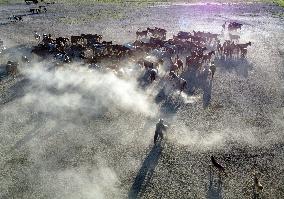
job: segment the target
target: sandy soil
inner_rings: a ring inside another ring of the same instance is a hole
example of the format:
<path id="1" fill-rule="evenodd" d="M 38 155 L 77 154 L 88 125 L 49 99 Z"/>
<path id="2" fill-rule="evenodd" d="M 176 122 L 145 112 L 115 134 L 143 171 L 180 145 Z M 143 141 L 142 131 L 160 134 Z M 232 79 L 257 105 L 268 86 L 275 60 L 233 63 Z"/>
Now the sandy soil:
<path id="1" fill-rule="evenodd" d="M 30 48 L 36 44 L 32 32 L 49 33 L 55 36 L 67 36 L 84 33 L 95 33 L 102 34 L 105 40 L 111 40 L 120 43 L 126 43 L 134 40 L 136 30 L 155 26 L 167 29 L 167 38 L 181 30 L 186 31 L 198 30 L 220 33 L 224 21 L 235 20 L 245 24 L 240 33 L 242 43 L 251 41 L 252 45 L 248 50 L 248 59 L 244 62 L 235 62 L 219 65 L 212 86 L 210 107 L 203 108 L 203 94 L 201 89 L 193 96 L 185 94 L 179 95 L 175 93 L 165 99 L 157 100 L 156 95 L 160 88 L 158 83 L 146 90 L 138 89 L 135 79 L 121 80 L 110 74 L 100 74 L 75 65 L 52 72 L 45 68 L 48 63 L 35 63 L 21 68 L 21 77 L 3 79 L 0 83 L 1 94 L 0 117 L 0 175 L 0 195 L 2 199 L 15 198 L 96 198 L 224 198 L 253 198 L 253 173 L 258 173 L 264 189 L 259 198 L 280 199 L 284 197 L 284 146 L 283 142 L 284 92 L 283 88 L 284 70 L 284 47 L 284 25 L 283 18 L 277 14 L 283 12 L 282 8 L 267 4 L 239 4 L 235 5 L 217 4 L 187 4 L 138 7 L 100 4 L 95 6 L 54 4 L 49 6 L 46 14 L 24 16 L 23 22 L 11 23 L 7 20 L 7 16 L 26 13 L 30 6 L 23 4 L 0 6 L 0 35 L 9 49 L 0 58 L 2 64 L 11 59 L 17 59 L 24 54 L 30 56 Z M 170 125 L 167 135 L 166 145 L 153 147 L 152 141 L 155 125 L 159 117 L 163 117 Z M 212 153 L 226 167 L 227 177 L 223 176 L 219 179 L 218 172 L 210 167 L 210 157 Z"/>

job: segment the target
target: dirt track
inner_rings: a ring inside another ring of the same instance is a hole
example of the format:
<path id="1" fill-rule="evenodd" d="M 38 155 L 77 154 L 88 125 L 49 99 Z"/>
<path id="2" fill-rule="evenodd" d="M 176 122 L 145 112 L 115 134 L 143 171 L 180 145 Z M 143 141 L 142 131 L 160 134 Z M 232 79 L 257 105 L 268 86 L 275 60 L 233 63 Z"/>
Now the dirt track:
<path id="1" fill-rule="evenodd" d="M 25 76 L 1 81 L 0 130 L 1 150 L 0 169 L 0 198 L 114 198 L 227 198 L 232 199 L 252 198 L 253 173 L 259 173 L 265 189 L 259 198 L 280 199 L 284 197 L 284 135 L 283 83 L 284 75 L 284 34 L 284 25 L 283 18 L 277 17 L 277 13 L 284 12 L 281 8 L 267 4 L 209 5 L 178 5 L 147 7 L 123 7 L 112 5 L 99 5 L 95 7 L 81 6 L 50 5 L 46 14 L 25 16 L 23 22 L 9 23 L 6 19 L 8 13 L 23 14 L 29 7 L 23 4 L 0 6 L 0 36 L 8 45 L 8 53 L 1 57 L 1 64 L 24 53 L 28 55 L 29 47 L 36 44 L 33 37 L 33 31 L 60 36 L 85 33 L 96 33 L 104 35 L 105 40 L 112 40 L 118 43 L 126 43 L 134 40 L 136 30 L 155 26 L 167 29 L 169 38 L 180 30 L 188 31 L 199 30 L 220 33 L 223 21 L 236 20 L 245 24 L 241 32 L 241 43 L 252 41 L 246 62 L 235 62 L 217 67 L 216 76 L 213 81 L 211 102 L 209 107 L 203 108 L 202 91 L 198 90 L 195 96 L 176 95 L 160 101 L 155 98 L 158 86 L 145 91 L 137 89 L 134 81 L 122 81 L 112 76 L 90 73 L 85 69 L 63 69 L 53 74 L 37 64 L 21 70 Z M 167 134 L 167 147 L 153 146 L 152 140 L 156 122 L 161 115 L 171 126 Z M 220 189 L 217 189 L 218 173 L 213 169 L 213 186 L 210 187 L 210 157 L 212 153 L 224 164 L 228 173 L 227 177 L 222 176 Z M 105 87 L 100 83 L 102 79 L 108 79 L 110 83 Z"/>

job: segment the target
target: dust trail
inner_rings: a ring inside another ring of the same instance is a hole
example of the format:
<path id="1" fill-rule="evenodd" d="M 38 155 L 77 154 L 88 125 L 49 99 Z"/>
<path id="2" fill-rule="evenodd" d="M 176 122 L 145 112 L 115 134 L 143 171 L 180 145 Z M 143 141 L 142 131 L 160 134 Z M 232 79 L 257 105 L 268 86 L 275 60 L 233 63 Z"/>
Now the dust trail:
<path id="1" fill-rule="evenodd" d="M 37 65 L 26 70 L 23 73 L 29 76 L 33 86 L 38 88 L 32 88 L 31 92 L 26 94 L 23 100 L 26 103 L 32 103 L 37 102 L 38 110 L 49 111 L 54 111 L 56 107 L 61 106 L 73 109 L 77 109 L 79 108 L 86 109 L 90 112 L 100 114 L 100 110 L 105 108 L 111 110 L 115 108 L 123 109 L 144 114 L 148 116 L 153 116 L 157 113 L 157 109 L 150 101 L 146 95 L 145 95 L 138 89 L 134 79 L 127 81 L 120 79 L 111 72 L 106 74 L 95 71 L 92 71 L 85 67 L 69 66 L 66 68 L 60 68 L 53 72 L 49 71 L 42 66 Z"/>
<path id="2" fill-rule="evenodd" d="M 135 77 L 124 79 L 119 78 L 111 72 L 98 72 L 76 64 L 51 70 L 48 63 L 37 63 L 20 67 L 21 73 L 25 76 L 9 91 L 17 93 L 18 97 L 13 99 L 0 109 L 0 120 L 5 122 L 0 124 L 1 132 L 7 132 L 1 134 L 1 150 L 7 152 L 6 160 L 2 159 L 1 162 L 6 170 L 16 177 L 20 175 L 19 169 L 13 161 L 24 161 L 25 175 L 22 180 L 35 185 L 26 187 L 27 192 L 25 198 L 37 197 L 29 195 L 29 191 L 43 194 L 53 198 L 121 198 L 119 174 L 128 168 L 128 163 L 140 161 L 130 157 L 126 163 L 122 162 L 120 169 L 109 165 L 116 159 L 112 150 L 125 150 L 117 146 L 127 146 L 137 139 L 137 127 L 128 126 L 133 119 L 138 118 L 142 121 L 156 117 L 158 108 L 144 91 L 138 88 Z M 11 187 L 20 187 L 24 185 L 14 184 L 11 178 L 3 178 L 4 184 Z M 10 198 L 10 194 L 4 186 L 1 194 L 1 198 Z M 90 157 L 86 164 L 79 160 L 77 154 Z M 139 143 L 137 147 L 148 143 L 148 136 L 142 131 L 145 140 Z M 42 185 L 47 186 L 45 190 L 40 191 Z M 33 169 L 37 174 L 35 179 L 33 172 L 29 169 Z M 149 124 L 145 124 L 145 128 L 149 128 Z M 25 158 L 21 160 L 24 154 Z"/>

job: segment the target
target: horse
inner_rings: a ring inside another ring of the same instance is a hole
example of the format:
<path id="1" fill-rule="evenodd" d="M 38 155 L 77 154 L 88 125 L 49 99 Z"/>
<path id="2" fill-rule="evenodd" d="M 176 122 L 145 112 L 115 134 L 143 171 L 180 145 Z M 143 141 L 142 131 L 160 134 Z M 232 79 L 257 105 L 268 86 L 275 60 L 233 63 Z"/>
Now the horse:
<path id="1" fill-rule="evenodd" d="M 217 41 L 218 39 L 219 34 L 216 34 L 210 33 L 208 31 L 207 38 L 210 42 L 213 40 Z"/>
<path id="2" fill-rule="evenodd" d="M 170 71 L 169 75 L 170 79 L 170 80 L 175 81 L 174 83 L 174 87 L 179 88 L 180 92 L 180 93 L 185 90 L 185 89 L 187 86 L 187 81 L 179 76 L 173 71 Z"/>
<path id="3" fill-rule="evenodd" d="M 58 46 L 57 44 L 53 43 L 47 43 L 47 48 L 49 52 L 55 52 Z"/>
<path id="4" fill-rule="evenodd" d="M 82 36 L 71 36 L 71 44 L 74 44 L 72 45 L 77 44 L 79 43 L 77 42 L 81 42 L 83 40 Z"/>
<path id="5" fill-rule="evenodd" d="M 209 67 L 209 69 L 211 70 L 212 76 L 212 80 L 216 71 L 216 67 L 214 63 L 215 62 L 212 62 Z"/>
<path id="6" fill-rule="evenodd" d="M 101 42 L 102 38 L 102 35 L 93 34 L 95 35 L 91 34 L 81 34 L 81 36 L 82 38 L 87 40 L 87 44 L 92 44 L 97 42 Z"/>
<path id="7" fill-rule="evenodd" d="M 188 69 L 190 69 L 194 62 L 194 58 L 191 56 L 187 56 L 186 59 L 186 65 Z"/>
<path id="8" fill-rule="evenodd" d="M 42 12 L 43 9 L 43 12 L 47 12 L 47 11 L 46 7 L 41 5 L 42 6 L 39 6 L 40 11 Z"/>
<path id="9" fill-rule="evenodd" d="M 164 40 L 166 37 L 166 32 L 168 32 L 164 29 L 160 29 L 162 28 L 155 27 L 154 29 L 150 28 L 147 28 L 147 32 L 151 33 L 154 37 L 158 37 L 157 36 Z"/>
<path id="10" fill-rule="evenodd" d="M 154 44 L 157 48 L 165 46 L 164 45 L 164 43 L 161 39 L 157 38 L 151 37 L 150 36 L 149 43 Z"/>
<path id="11" fill-rule="evenodd" d="M 57 42 L 58 44 L 62 42 L 62 43 L 67 44 L 65 43 L 69 42 L 69 38 L 61 37 L 59 37 L 54 40 L 56 40 L 56 44 Z"/>
<path id="12" fill-rule="evenodd" d="M 32 13 L 32 14 L 36 14 L 34 13 L 39 14 L 40 10 L 41 9 L 36 8 L 32 8 L 28 11 Z"/>
<path id="13" fill-rule="evenodd" d="M 161 59 L 157 59 L 159 60 L 152 62 L 154 61 L 151 61 L 147 60 L 147 56 L 145 60 L 144 58 L 139 59 L 137 63 L 140 65 L 141 65 L 142 69 L 144 67 L 146 70 L 151 69 L 158 69 L 160 64 L 163 64 L 163 60 Z"/>
<path id="14" fill-rule="evenodd" d="M 191 34 L 190 32 L 179 31 L 176 38 L 181 39 L 188 40 L 190 38 Z"/>
<path id="15" fill-rule="evenodd" d="M 154 68 L 152 68 L 148 69 L 148 70 L 150 81 L 151 83 L 156 80 L 158 74 L 158 70 Z"/>
<path id="16" fill-rule="evenodd" d="M 166 38 L 166 32 L 168 32 L 164 29 L 155 27 L 155 28 L 158 32 L 158 34 L 164 41 Z"/>
<path id="17" fill-rule="evenodd" d="M 39 3 L 38 0 L 25 0 L 25 3 L 28 5 L 32 4 L 30 3 L 38 4 Z"/>
<path id="18" fill-rule="evenodd" d="M 178 69 L 178 71 L 184 72 L 183 71 L 183 63 L 181 59 L 180 60 L 177 54 L 177 57 L 175 59 L 175 64 L 173 65 L 176 65 Z"/>
<path id="19" fill-rule="evenodd" d="M 247 51 L 247 47 L 250 46 L 251 46 L 251 42 L 247 42 L 249 43 L 241 44 L 237 44 L 236 47 L 241 53 L 241 57 L 246 57 Z"/>
<path id="20" fill-rule="evenodd" d="M 223 47 L 221 43 L 219 41 L 217 44 L 217 51 L 219 56 L 223 54 Z"/>
<path id="21" fill-rule="evenodd" d="M 170 66 L 170 71 L 172 71 L 177 74 L 179 73 L 179 68 L 177 64 L 175 63 Z"/>
<path id="22" fill-rule="evenodd" d="M 228 29 L 230 31 L 232 31 L 240 29 L 241 31 L 241 27 L 244 25 L 236 22 L 231 22 L 230 24 L 229 22 Z"/>
<path id="23" fill-rule="evenodd" d="M 238 42 L 240 38 L 240 36 L 238 35 L 232 35 L 230 32 L 229 34 L 230 40 L 233 41 L 234 41 L 234 40 Z"/>
<path id="24" fill-rule="evenodd" d="M 140 38 L 143 37 L 147 37 L 148 34 L 148 30 L 144 31 L 136 31 L 136 38 L 137 40 L 140 36 Z"/>
<path id="25" fill-rule="evenodd" d="M 251 46 L 251 42 L 247 42 L 249 43 L 241 44 L 237 44 L 237 47 L 240 48 L 248 48 L 246 47 Z"/>
<path id="26" fill-rule="evenodd" d="M 196 46 L 196 51 L 195 49 L 196 55 L 197 56 L 202 57 L 205 50 L 207 50 L 207 48 L 206 47 L 202 47 Z"/>
<path id="27" fill-rule="evenodd" d="M 212 51 L 207 54 L 203 55 L 202 62 L 206 62 L 211 60 L 213 54 L 214 55 L 215 55 L 215 51 Z"/>
<path id="28" fill-rule="evenodd" d="M 23 20 L 22 16 L 16 15 L 14 15 L 10 17 L 7 18 L 13 22 L 20 21 L 22 21 Z"/>

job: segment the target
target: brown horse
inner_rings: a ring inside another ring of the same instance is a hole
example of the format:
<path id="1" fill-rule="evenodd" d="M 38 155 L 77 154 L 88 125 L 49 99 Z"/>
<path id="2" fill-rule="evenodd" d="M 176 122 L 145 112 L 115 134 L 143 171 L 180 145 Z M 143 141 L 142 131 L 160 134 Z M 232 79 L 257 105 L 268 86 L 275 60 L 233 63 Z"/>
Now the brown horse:
<path id="1" fill-rule="evenodd" d="M 192 66 L 194 62 L 194 60 L 192 56 L 187 56 L 186 59 L 186 65 L 189 70 Z"/>
<path id="2" fill-rule="evenodd" d="M 172 62 L 171 66 L 170 67 L 170 71 L 172 71 L 178 75 L 180 73 L 178 72 L 183 72 L 183 63 L 179 58 L 178 60 L 178 56 L 175 60 L 175 63 Z"/>
<path id="3" fill-rule="evenodd" d="M 166 39 L 166 32 L 168 32 L 164 29 L 160 29 L 162 28 L 155 27 L 154 29 L 150 28 L 147 28 L 147 31 L 152 34 L 152 36 L 161 38 L 162 40 Z"/>
<path id="4" fill-rule="evenodd" d="M 229 32 L 229 37 L 231 41 L 234 41 L 239 42 L 240 36 L 238 35 L 234 35 L 230 33 Z"/>
<path id="5" fill-rule="evenodd" d="M 237 44 L 236 47 L 241 53 L 241 57 L 244 57 L 242 58 L 246 57 L 247 53 L 247 47 L 250 46 L 251 46 L 251 42 L 247 42 L 249 43 L 241 44 Z"/>
<path id="6" fill-rule="evenodd" d="M 177 64 L 175 63 L 171 65 L 170 70 L 171 71 L 172 71 L 177 74 L 179 73 L 179 68 Z"/>
<path id="7" fill-rule="evenodd" d="M 178 54 L 175 60 L 175 64 L 177 65 L 179 71 L 180 69 L 182 73 L 183 71 L 183 62 L 180 58 L 179 60 Z"/>
<path id="8" fill-rule="evenodd" d="M 223 54 L 223 47 L 221 43 L 219 42 L 218 41 L 217 47 L 217 51 L 219 56 Z"/>
<path id="9" fill-rule="evenodd" d="M 148 30 L 144 31 L 136 31 L 136 38 L 137 40 L 140 36 L 140 38 L 143 37 L 147 37 L 148 34 Z"/>
<path id="10" fill-rule="evenodd" d="M 228 29 L 229 31 L 233 31 L 238 29 L 242 29 L 240 28 L 244 25 L 236 22 L 231 22 L 230 24 L 229 22 Z"/>
<path id="11" fill-rule="evenodd" d="M 251 42 L 247 42 L 249 43 L 241 44 L 237 44 L 237 47 L 241 49 L 242 48 L 248 48 L 246 47 L 251 46 Z"/>
<path id="12" fill-rule="evenodd" d="M 202 62 L 206 63 L 207 61 L 211 61 L 212 55 L 215 55 L 215 51 L 212 51 L 207 54 L 203 55 Z"/>

